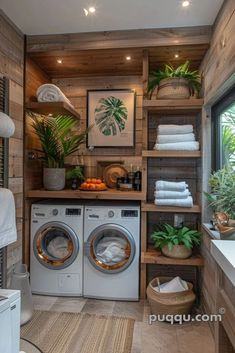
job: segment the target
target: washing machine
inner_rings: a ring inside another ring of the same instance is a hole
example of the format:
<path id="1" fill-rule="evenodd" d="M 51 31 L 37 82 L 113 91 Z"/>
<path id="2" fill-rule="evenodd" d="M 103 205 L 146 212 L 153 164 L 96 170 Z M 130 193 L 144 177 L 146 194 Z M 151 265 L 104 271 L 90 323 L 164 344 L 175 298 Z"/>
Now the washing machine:
<path id="1" fill-rule="evenodd" d="M 139 298 L 139 265 L 140 243 L 140 207 L 137 205 L 104 205 L 91 205 L 85 206 L 84 225 L 84 296 L 86 297 L 116 300 L 122 300 L 137 301 Z"/>
<path id="2" fill-rule="evenodd" d="M 83 226 L 84 206 L 74 203 L 55 203 L 51 201 L 45 202 L 43 203 L 36 203 L 32 205 L 31 212 L 31 258 L 30 262 L 31 282 L 32 292 L 38 294 L 62 296 L 81 296 L 83 293 L 82 287 L 83 267 Z"/>

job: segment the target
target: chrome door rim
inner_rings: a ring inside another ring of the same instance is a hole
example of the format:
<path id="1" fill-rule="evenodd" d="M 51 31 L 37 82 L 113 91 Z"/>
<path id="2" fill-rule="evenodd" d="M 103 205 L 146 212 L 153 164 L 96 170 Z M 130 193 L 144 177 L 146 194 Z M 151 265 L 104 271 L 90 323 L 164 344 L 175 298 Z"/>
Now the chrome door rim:
<path id="1" fill-rule="evenodd" d="M 130 266 L 134 258 L 136 251 L 136 247 L 134 239 L 130 232 L 127 229 L 120 225 L 112 224 L 106 224 L 99 226 L 92 231 L 88 238 L 87 245 L 88 247 L 89 245 L 88 257 L 90 262 L 94 267 L 96 269 L 107 274 L 111 274 L 123 272 L 125 270 Z M 122 261 L 119 266 L 117 265 L 106 265 L 104 262 L 103 267 L 96 259 L 96 253 L 94 247 L 94 241 L 98 239 L 102 237 L 101 233 L 105 230 L 114 230 L 119 232 L 120 234 L 126 238 L 130 246 L 130 254 L 127 261 Z M 98 234 L 98 238 L 97 237 Z"/>
<path id="2" fill-rule="evenodd" d="M 37 260 L 45 267 L 49 269 L 58 270 L 66 268 L 72 264 L 78 256 L 79 248 L 79 241 L 78 237 L 71 227 L 61 222 L 48 222 L 39 228 L 36 233 L 33 240 L 33 248 L 34 254 Z M 68 256 L 61 259 L 54 260 L 49 258 L 42 250 L 41 244 L 46 232 L 51 228 L 54 228 L 64 231 L 70 241 L 70 250 Z"/>

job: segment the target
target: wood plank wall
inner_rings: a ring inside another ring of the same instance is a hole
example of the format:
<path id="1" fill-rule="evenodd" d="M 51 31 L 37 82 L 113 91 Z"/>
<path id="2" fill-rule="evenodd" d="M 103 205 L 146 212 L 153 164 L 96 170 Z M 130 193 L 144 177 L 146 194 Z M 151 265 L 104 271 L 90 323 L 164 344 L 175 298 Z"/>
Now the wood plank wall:
<path id="1" fill-rule="evenodd" d="M 235 4 L 234 0 L 226 0 L 216 20 L 210 47 L 201 66 L 201 70 L 204 80 L 204 95 L 205 103 L 210 105 L 203 110 L 203 135 L 204 145 L 203 168 L 203 190 L 208 190 L 208 180 L 211 170 L 210 166 L 211 146 L 211 117 L 210 104 L 220 97 L 233 81 L 235 84 L 235 80 L 229 80 L 235 72 L 235 43 L 234 39 L 235 27 Z M 207 312 L 215 312 L 216 307 L 215 296 L 216 291 L 215 284 L 215 279 L 217 268 L 213 259 L 210 254 L 210 236 L 204 231 L 202 248 L 201 251 L 205 258 L 205 264 L 202 275 L 202 304 Z M 211 212 L 209 212 L 204 201 L 204 207 L 203 212 L 205 221 L 209 221 Z M 214 334 L 214 325 L 212 328 Z"/>
<path id="2" fill-rule="evenodd" d="M 6 77 L 10 80 L 9 93 L 9 114 L 12 118 L 16 126 L 15 135 L 9 140 L 9 187 L 14 194 L 16 206 L 17 228 L 18 237 L 16 242 L 8 247 L 8 256 L 7 263 L 8 275 L 10 274 L 13 265 L 21 261 L 22 257 L 22 249 L 23 205 L 23 121 L 23 89 L 24 57 L 24 36 L 6 17 L 0 10 L 0 74 Z"/>

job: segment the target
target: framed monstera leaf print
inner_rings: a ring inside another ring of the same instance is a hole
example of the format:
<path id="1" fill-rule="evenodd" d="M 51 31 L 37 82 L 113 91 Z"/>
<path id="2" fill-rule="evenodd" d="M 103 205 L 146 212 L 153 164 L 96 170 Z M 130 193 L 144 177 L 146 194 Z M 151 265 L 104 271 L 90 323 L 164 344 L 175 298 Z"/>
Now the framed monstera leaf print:
<path id="1" fill-rule="evenodd" d="M 87 146 L 92 147 L 134 147 L 135 143 L 135 92 L 127 89 L 122 89 L 118 90 L 89 90 L 87 93 L 87 125 L 93 127 L 88 134 Z"/>

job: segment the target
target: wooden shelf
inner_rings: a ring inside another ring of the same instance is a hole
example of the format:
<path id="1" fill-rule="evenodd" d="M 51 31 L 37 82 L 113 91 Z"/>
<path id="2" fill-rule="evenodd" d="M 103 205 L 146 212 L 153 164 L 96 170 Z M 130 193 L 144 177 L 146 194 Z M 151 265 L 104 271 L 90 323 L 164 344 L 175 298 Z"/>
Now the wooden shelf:
<path id="1" fill-rule="evenodd" d="M 40 114 L 53 114 L 57 115 L 61 114 L 69 116 L 72 116 L 78 119 L 80 119 L 80 114 L 71 106 L 68 103 L 64 102 L 28 102 L 26 105 L 26 109 L 27 109 Z"/>
<path id="2" fill-rule="evenodd" d="M 200 112 L 202 108 L 203 104 L 203 99 L 192 99 L 176 100 L 178 99 L 172 100 L 160 100 L 155 99 L 157 100 L 144 100 L 143 103 L 143 108 L 144 108 L 150 111 L 169 112 L 180 112 L 178 111 L 187 112 Z"/>
<path id="3" fill-rule="evenodd" d="M 204 262 L 204 261 L 203 257 L 199 254 L 192 255 L 190 258 L 186 259 L 177 259 L 169 258 L 163 255 L 162 254 L 160 250 L 156 250 L 151 248 L 146 251 L 141 253 L 141 263 L 144 264 L 153 264 L 168 265 L 172 265 L 199 266 L 203 266 Z"/>
<path id="4" fill-rule="evenodd" d="M 195 205 L 191 208 L 178 207 L 168 206 L 157 206 L 153 203 L 145 203 L 145 201 L 142 205 L 142 211 L 149 212 L 155 212 L 174 213 L 200 213 L 201 211 L 199 205 Z"/>
<path id="5" fill-rule="evenodd" d="M 163 158 L 161 157 L 168 158 L 200 158 L 201 156 L 201 151 L 167 151 L 149 150 L 146 150 L 142 151 L 142 157 L 153 158 Z"/>
<path id="6" fill-rule="evenodd" d="M 72 189 L 57 191 L 48 191 L 43 189 L 41 190 L 32 190 L 27 192 L 26 195 L 27 198 L 44 198 L 67 199 L 88 199 L 111 200 L 132 200 L 132 201 L 136 200 L 138 201 L 145 200 L 145 194 L 142 192 L 134 191 L 130 191 L 126 192 L 113 189 L 109 189 L 105 191 L 90 191 L 70 190 Z"/>

